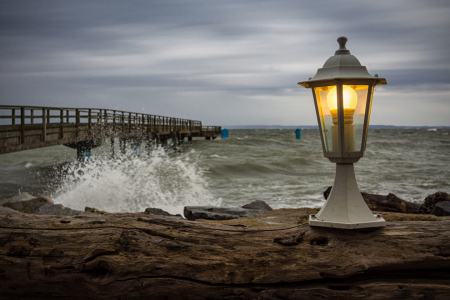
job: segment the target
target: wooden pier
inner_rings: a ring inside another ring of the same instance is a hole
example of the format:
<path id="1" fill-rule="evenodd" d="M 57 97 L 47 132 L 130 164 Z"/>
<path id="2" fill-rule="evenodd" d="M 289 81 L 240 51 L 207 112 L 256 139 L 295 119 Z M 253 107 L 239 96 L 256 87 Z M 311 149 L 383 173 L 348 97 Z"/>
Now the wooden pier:
<path id="1" fill-rule="evenodd" d="M 207 139 L 215 139 L 221 132 L 221 126 L 202 126 L 202 121 L 146 114 L 107 109 L 85 108 L 72 108 L 25 106 L 12 106 L 0 105 L 0 154 L 57 145 L 64 145 L 78 150 L 79 154 L 103 144 L 106 138 L 111 138 L 111 150 L 114 155 L 114 139 L 119 138 L 122 152 L 128 140 L 132 144 L 144 142 L 150 145 L 165 145 L 169 139 L 174 139 L 174 145 L 187 138 L 190 142 L 193 137 L 203 137 Z"/>

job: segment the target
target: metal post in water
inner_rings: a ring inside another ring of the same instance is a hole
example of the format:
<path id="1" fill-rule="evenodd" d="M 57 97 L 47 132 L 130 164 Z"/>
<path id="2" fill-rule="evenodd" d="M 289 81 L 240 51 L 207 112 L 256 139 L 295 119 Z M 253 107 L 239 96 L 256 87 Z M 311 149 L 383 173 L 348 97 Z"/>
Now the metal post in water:
<path id="1" fill-rule="evenodd" d="M 224 139 L 228 138 L 229 136 L 228 129 L 224 129 L 222 130 L 221 131 L 221 138 Z"/>
<path id="2" fill-rule="evenodd" d="M 301 129 L 296 129 L 295 133 L 296 135 L 296 139 L 301 139 Z"/>

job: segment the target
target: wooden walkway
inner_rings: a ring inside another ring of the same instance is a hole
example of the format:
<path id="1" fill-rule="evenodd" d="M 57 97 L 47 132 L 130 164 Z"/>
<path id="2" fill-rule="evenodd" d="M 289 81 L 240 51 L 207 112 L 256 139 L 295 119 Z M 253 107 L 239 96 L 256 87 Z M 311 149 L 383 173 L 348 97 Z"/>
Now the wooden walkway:
<path id="1" fill-rule="evenodd" d="M 194 137 L 203 137 L 207 139 L 215 139 L 221 132 L 221 126 L 203 126 L 201 121 L 114 110 L 107 109 L 79 108 L 42 107 L 34 106 L 10 106 L 0 105 L 0 154 L 57 145 L 64 145 L 78 149 L 90 149 L 102 144 L 106 138 L 111 138 L 112 150 L 114 149 L 114 138 L 118 138 L 122 141 L 144 141 L 164 144 L 169 139 L 180 141 L 187 137 L 190 141 Z"/>

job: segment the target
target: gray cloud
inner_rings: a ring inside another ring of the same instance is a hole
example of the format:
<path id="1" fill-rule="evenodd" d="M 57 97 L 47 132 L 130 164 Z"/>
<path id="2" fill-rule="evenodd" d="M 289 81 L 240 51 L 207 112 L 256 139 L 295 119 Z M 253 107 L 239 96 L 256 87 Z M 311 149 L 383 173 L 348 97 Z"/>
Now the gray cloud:
<path id="1" fill-rule="evenodd" d="M 314 75 L 316 71 L 337 48 L 336 37 L 346 35 L 349 39 L 347 46 L 370 71 L 388 79 L 389 86 L 377 89 L 374 99 L 380 106 L 374 106 L 372 123 L 404 125 L 450 125 L 447 116 L 450 110 L 445 101 L 449 98 L 450 75 L 450 38 L 448 34 L 450 5 L 445 1 L 393 0 L 385 3 L 350 0 L 344 1 L 145 1 L 14 1 L 0 1 L 0 104 L 94 107 L 103 107 L 198 119 L 210 124 L 306 124 L 316 124 L 310 91 L 295 84 Z M 385 111 L 402 111 L 388 108 L 393 99 L 405 98 L 407 92 L 409 101 L 409 114 L 393 116 Z M 427 95 L 427 118 L 423 117 L 422 93 Z"/>

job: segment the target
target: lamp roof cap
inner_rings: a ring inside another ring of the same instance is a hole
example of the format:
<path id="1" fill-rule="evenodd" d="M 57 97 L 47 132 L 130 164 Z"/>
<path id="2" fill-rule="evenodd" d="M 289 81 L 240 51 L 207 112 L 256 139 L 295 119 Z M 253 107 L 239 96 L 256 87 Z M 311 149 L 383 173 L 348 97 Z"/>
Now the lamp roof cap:
<path id="1" fill-rule="evenodd" d="M 337 39 L 339 45 L 339 49 L 335 51 L 335 55 L 330 57 L 325 63 L 322 68 L 319 69 L 314 77 L 306 81 L 299 82 L 299 84 L 307 88 L 311 87 L 310 84 L 319 81 L 342 79 L 372 79 L 376 80 L 376 85 L 388 84 L 385 78 L 380 78 L 377 76 L 372 76 L 368 71 L 366 67 L 361 65 L 358 59 L 353 55 L 351 55 L 350 51 L 345 47 L 348 40 L 346 36 L 342 36 Z"/>

